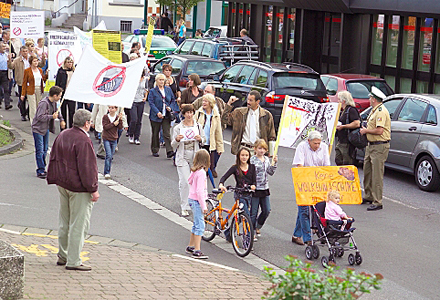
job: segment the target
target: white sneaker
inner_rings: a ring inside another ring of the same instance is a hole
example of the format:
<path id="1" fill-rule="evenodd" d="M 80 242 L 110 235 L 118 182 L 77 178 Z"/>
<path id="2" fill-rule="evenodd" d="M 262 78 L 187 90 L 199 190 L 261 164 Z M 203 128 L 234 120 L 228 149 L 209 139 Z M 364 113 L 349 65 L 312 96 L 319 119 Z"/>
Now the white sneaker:
<path id="1" fill-rule="evenodd" d="M 134 141 L 136 145 L 140 145 L 141 144 L 139 140 L 137 139 Z"/>
<path id="2" fill-rule="evenodd" d="M 105 180 L 106 178 L 107 180 L 111 179 L 111 175 L 109 174 L 105 174 L 104 178 L 105 176 Z"/>
<path id="3" fill-rule="evenodd" d="M 118 146 L 116 146 L 115 151 L 116 152 L 118 152 Z"/>
<path id="4" fill-rule="evenodd" d="M 130 144 L 134 144 L 134 137 L 129 137 L 129 142 Z"/>
<path id="5" fill-rule="evenodd" d="M 188 211 L 184 210 L 183 211 L 182 209 L 181 214 L 183 217 L 189 216 L 189 215 Z"/>

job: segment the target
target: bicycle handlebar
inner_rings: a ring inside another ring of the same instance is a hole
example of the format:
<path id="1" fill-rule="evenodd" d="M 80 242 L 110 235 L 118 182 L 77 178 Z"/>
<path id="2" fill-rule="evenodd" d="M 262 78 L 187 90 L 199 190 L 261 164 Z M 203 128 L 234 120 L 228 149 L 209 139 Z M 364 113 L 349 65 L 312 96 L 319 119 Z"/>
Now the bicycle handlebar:
<path id="1" fill-rule="evenodd" d="M 235 191 L 239 193 L 251 193 L 255 191 L 249 188 L 251 187 L 245 187 L 239 188 L 241 187 L 226 186 L 227 190 Z"/>

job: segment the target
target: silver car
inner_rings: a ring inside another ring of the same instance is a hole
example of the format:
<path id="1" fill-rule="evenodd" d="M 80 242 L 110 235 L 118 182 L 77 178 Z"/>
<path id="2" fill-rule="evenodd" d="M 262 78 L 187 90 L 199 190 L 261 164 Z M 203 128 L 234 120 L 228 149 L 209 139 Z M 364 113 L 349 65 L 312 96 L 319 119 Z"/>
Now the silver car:
<path id="1" fill-rule="evenodd" d="M 388 109 L 391 119 L 391 141 L 389 154 L 385 166 L 392 169 L 411 174 L 414 174 L 416 183 L 419 188 L 426 191 L 436 191 L 440 185 L 440 95 L 418 94 L 395 94 L 384 99 L 384 106 Z M 361 113 L 361 119 L 365 122 L 371 110 L 371 107 Z M 357 158 L 362 161 L 364 156 L 364 151 L 358 151 Z"/>

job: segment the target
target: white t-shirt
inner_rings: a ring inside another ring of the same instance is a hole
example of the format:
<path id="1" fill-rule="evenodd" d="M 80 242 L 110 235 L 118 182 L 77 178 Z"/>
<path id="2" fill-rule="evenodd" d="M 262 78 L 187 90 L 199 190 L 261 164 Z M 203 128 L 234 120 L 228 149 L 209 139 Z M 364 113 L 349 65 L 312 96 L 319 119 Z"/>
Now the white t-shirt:
<path id="1" fill-rule="evenodd" d="M 40 88 L 42 77 L 40 72 L 37 68 L 37 71 L 33 71 L 33 73 L 35 84 L 35 88 L 36 90 L 39 86 Z"/>

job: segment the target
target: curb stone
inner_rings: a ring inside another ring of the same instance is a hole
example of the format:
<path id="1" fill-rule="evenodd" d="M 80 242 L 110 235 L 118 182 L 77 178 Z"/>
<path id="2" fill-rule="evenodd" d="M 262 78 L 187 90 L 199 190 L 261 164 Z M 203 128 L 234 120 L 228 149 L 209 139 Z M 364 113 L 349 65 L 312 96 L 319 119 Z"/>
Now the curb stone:
<path id="1" fill-rule="evenodd" d="M 23 147 L 24 143 L 23 139 L 16 129 L 0 124 L 0 127 L 9 131 L 9 132 L 13 137 L 13 141 L 9 144 L 2 147 L 0 147 L 0 156 L 3 155 L 8 154 L 17 150 L 19 150 Z"/>

